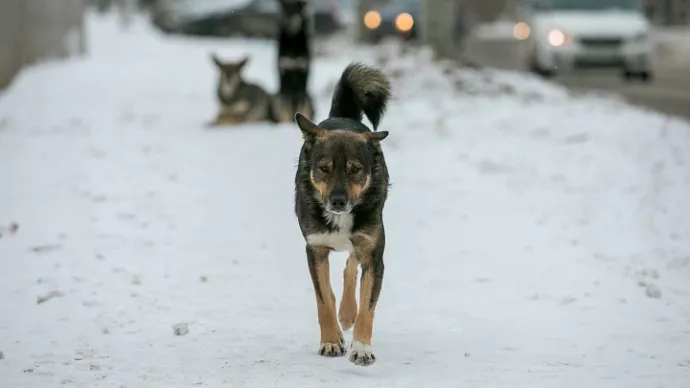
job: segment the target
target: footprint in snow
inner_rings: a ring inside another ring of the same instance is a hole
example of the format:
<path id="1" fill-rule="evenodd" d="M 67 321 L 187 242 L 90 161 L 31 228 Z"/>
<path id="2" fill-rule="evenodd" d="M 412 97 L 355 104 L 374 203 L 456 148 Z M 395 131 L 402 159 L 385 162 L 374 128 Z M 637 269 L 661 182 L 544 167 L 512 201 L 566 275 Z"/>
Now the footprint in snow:
<path id="1" fill-rule="evenodd" d="M 635 271 L 634 276 L 636 279 L 636 284 L 640 287 L 645 288 L 645 294 L 651 298 L 658 299 L 662 297 L 662 290 L 656 284 L 653 280 L 658 280 L 660 277 L 659 273 L 656 269 L 650 268 L 646 268 Z"/>
<path id="2" fill-rule="evenodd" d="M 662 297 L 662 292 L 660 288 L 653 283 L 648 283 L 645 292 L 648 297 L 657 299 Z"/>

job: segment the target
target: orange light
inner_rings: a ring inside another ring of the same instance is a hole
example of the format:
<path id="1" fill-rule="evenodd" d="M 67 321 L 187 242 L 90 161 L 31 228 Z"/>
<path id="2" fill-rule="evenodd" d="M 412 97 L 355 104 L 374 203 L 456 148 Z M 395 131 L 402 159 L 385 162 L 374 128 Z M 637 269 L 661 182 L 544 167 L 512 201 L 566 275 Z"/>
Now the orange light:
<path id="1" fill-rule="evenodd" d="M 524 40 L 528 39 L 531 33 L 531 29 L 527 23 L 523 22 L 518 22 L 513 28 L 513 34 L 514 38 L 520 40 Z"/>
<path id="2" fill-rule="evenodd" d="M 364 25 L 369 29 L 374 29 L 378 28 L 381 24 L 382 18 L 381 20 L 381 16 L 378 11 L 371 10 L 367 12 L 366 12 L 364 16 Z"/>
<path id="3" fill-rule="evenodd" d="M 406 32 L 410 30 L 411 30 L 414 25 L 414 19 L 411 14 L 407 13 L 401 13 L 396 17 L 395 22 L 396 27 L 399 31 Z"/>
<path id="4" fill-rule="evenodd" d="M 556 47 L 571 43 L 573 39 L 572 36 L 558 29 L 554 29 L 549 32 L 548 36 L 548 40 L 550 44 Z"/>

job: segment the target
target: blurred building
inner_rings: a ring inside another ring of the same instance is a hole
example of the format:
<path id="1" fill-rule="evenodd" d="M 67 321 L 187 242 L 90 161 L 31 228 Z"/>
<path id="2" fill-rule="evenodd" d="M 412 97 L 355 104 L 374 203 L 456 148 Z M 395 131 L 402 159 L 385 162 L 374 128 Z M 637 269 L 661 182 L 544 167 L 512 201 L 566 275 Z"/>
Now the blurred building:
<path id="1" fill-rule="evenodd" d="M 0 0 L 0 89 L 6 87 L 20 70 L 25 66 L 46 58 L 63 58 L 84 53 L 86 49 L 86 41 L 84 23 L 84 2 L 75 0 Z"/>
<path id="2" fill-rule="evenodd" d="M 690 0 L 644 0 L 644 4 L 647 15 L 652 22 L 659 25 L 690 25 Z"/>

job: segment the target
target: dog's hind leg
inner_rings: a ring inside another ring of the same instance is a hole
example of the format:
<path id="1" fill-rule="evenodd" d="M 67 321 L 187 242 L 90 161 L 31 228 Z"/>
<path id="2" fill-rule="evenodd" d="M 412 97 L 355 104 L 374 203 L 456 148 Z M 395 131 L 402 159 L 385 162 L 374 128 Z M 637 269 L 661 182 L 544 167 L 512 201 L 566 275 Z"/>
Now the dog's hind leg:
<path id="1" fill-rule="evenodd" d="M 351 253 L 347 260 L 343 275 L 343 291 L 339 309 L 339 320 L 343 330 L 346 331 L 350 329 L 354 325 L 357 314 L 356 285 L 357 285 L 358 262 L 354 253 Z"/>
<path id="2" fill-rule="evenodd" d="M 321 334 L 319 354 L 329 357 L 341 356 L 346 353 L 343 336 L 338 323 L 335 306 L 335 296 L 332 290 L 330 282 L 329 257 L 330 248 L 307 246 L 306 250 L 307 254 L 308 264 L 316 295 L 318 318 Z"/>
<path id="3" fill-rule="evenodd" d="M 384 270 L 383 255 L 383 236 L 381 231 L 381 236 L 356 235 L 352 239 L 357 257 L 362 266 L 362 270 L 360 290 L 359 310 L 355 322 L 353 332 L 353 338 L 349 360 L 357 365 L 364 366 L 372 365 L 377 360 L 372 351 L 371 342 L 375 310 L 382 286 Z"/>
<path id="4" fill-rule="evenodd" d="M 221 112 L 216 117 L 213 121 L 207 123 L 206 126 L 210 128 L 220 126 L 233 125 L 238 123 L 238 120 L 234 117 L 227 115 L 226 115 Z"/>

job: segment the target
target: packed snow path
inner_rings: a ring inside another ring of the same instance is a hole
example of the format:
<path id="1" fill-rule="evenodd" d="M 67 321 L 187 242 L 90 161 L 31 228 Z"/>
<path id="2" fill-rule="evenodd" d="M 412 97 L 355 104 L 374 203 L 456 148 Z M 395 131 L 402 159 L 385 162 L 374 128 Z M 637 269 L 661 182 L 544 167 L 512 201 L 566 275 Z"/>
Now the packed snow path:
<path id="1" fill-rule="evenodd" d="M 208 54 L 216 49 L 225 59 L 251 55 L 247 76 L 275 91 L 273 46 L 270 42 L 165 38 L 141 24 L 127 34 L 120 34 L 111 19 L 88 18 L 92 53 L 87 59 L 48 63 L 26 70 L 0 99 L 0 352 L 0 387 L 423 387 L 642 387 L 690 388 L 690 124 L 595 97 L 575 99 L 564 90 L 521 75 L 484 71 L 443 71 L 419 54 L 384 62 L 394 79 L 396 97 L 381 126 L 392 134 L 383 142 L 393 184 L 385 212 L 387 237 L 386 272 L 374 330 L 375 365 L 363 369 L 343 359 L 317 356 L 319 337 L 315 301 L 301 237 L 293 211 L 293 177 L 302 136 L 294 125 L 248 125 L 216 131 L 203 128 L 215 113 L 215 71 Z M 346 56 L 330 54 L 316 60 L 311 86 L 318 100 L 318 118 L 324 118 L 335 79 L 351 59 L 378 63 L 371 50 L 351 48 Z M 344 254 L 330 259 L 334 289 L 340 295 Z"/>

